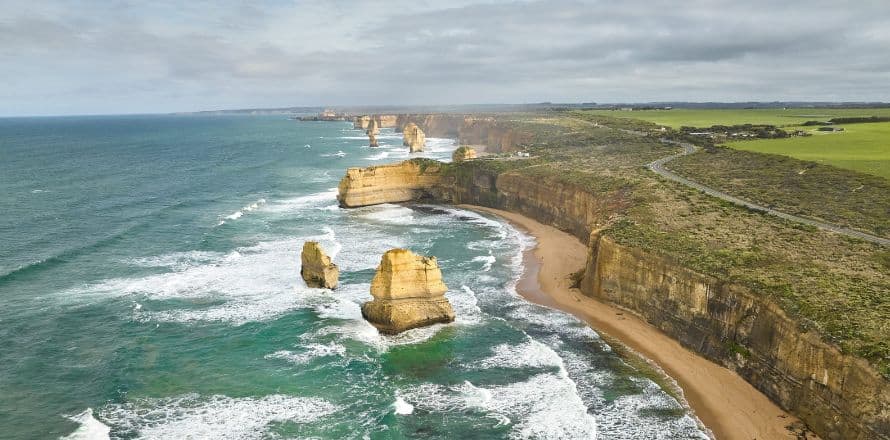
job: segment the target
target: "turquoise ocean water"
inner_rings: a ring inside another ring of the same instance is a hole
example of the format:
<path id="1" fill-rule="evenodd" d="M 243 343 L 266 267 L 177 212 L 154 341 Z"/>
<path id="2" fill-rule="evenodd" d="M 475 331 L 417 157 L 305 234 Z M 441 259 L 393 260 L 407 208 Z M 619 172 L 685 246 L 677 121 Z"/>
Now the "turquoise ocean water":
<path id="1" fill-rule="evenodd" d="M 384 205 L 352 210 L 338 209 L 334 190 L 346 167 L 385 163 L 409 157 L 396 134 L 384 130 L 379 150 L 366 148 L 367 137 L 348 123 L 299 123 L 280 117 L 124 116 L 102 117 L 0 119 L 0 438 L 160 439 L 367 438 L 532 438 L 681 439 L 704 436 L 673 399 L 622 362 L 594 332 L 566 314 L 529 304 L 516 295 L 514 285 L 521 271 L 521 250 L 534 242 L 498 219 L 449 207 Z M 458 321 L 384 338 L 360 318 L 359 304 L 369 299 L 369 283 L 382 252 L 395 246 L 438 257 Z M 341 288 L 333 293 L 307 288 L 299 276 L 299 252 L 304 240 L 319 240 L 341 269 Z M 455 145 L 448 139 L 431 139 L 425 156 L 447 160 Z"/>

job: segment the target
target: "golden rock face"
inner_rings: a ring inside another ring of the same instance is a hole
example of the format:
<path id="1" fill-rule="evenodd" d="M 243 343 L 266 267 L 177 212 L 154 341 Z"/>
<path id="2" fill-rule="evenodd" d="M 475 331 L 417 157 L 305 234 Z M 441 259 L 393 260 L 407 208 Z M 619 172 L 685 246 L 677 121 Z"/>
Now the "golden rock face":
<path id="1" fill-rule="evenodd" d="M 409 152 L 419 152 L 423 151 L 425 144 L 425 133 L 414 123 L 409 123 L 403 127 L 403 145 L 409 147 Z"/>
<path id="2" fill-rule="evenodd" d="M 334 289 L 338 286 L 339 269 L 324 252 L 317 242 L 310 241 L 304 243 L 301 255 L 301 275 L 308 287 Z"/>
<path id="3" fill-rule="evenodd" d="M 453 309 L 444 294 L 447 290 L 435 257 L 426 257 L 417 255 L 406 249 L 392 249 L 384 254 L 371 285 L 371 293 L 374 299 L 362 305 L 362 315 L 382 333 L 393 334 L 414 328 L 440 323 L 452 322 L 455 317 Z"/>
<path id="4" fill-rule="evenodd" d="M 405 161 L 400 163 L 364 168 L 349 168 L 338 186 L 338 201 L 342 207 L 355 207 L 372 205 L 384 203 L 395 203 L 415 200 L 432 187 L 440 182 L 441 178 L 440 167 L 435 165 L 429 166 L 422 170 L 418 164 L 411 161 Z"/>

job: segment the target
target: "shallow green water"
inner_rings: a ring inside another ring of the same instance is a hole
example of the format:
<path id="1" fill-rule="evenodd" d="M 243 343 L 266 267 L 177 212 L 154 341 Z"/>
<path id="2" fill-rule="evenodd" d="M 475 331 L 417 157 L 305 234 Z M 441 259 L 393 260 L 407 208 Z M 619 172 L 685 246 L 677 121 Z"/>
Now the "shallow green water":
<path id="1" fill-rule="evenodd" d="M 512 288 L 521 269 L 521 250 L 531 240 L 495 219 L 446 207 L 387 205 L 351 210 L 337 208 L 334 189 L 346 166 L 363 166 L 407 158 L 399 137 L 385 131 L 380 149 L 368 150 L 366 137 L 346 123 L 299 123 L 276 117 L 123 117 L 0 119 L 0 351 L 0 438 L 457 438 L 700 438 L 702 434 L 669 396 L 621 362 L 595 333 L 569 316 L 521 301 Z M 370 298 L 368 286 L 381 254 L 396 245 L 439 258 L 458 319 L 454 324 L 414 330 L 396 337 L 382 337 L 360 317 L 359 305 Z M 341 289 L 332 294 L 305 286 L 299 276 L 299 249 L 307 239 L 319 240 L 341 267 Z M 432 139 L 427 157 L 446 159 L 454 147 L 451 141 Z"/>

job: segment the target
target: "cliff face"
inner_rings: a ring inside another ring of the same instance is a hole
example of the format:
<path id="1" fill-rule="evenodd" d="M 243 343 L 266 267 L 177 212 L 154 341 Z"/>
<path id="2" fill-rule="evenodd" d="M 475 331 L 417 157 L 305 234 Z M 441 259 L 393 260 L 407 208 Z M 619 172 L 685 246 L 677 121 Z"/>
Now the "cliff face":
<path id="1" fill-rule="evenodd" d="M 349 168 L 338 186 L 338 201 L 342 207 L 355 207 L 386 203 L 393 203 L 417 200 L 428 197 L 430 188 L 439 182 L 441 177 L 439 166 L 433 165 L 423 168 L 416 161 L 407 161 L 395 164 L 364 168 Z"/>
<path id="2" fill-rule="evenodd" d="M 458 139 L 460 145 L 472 146 L 480 150 L 495 153 L 516 151 L 519 145 L 530 141 L 531 136 L 493 118 L 487 117 L 472 117 L 456 114 L 401 114 L 397 115 L 367 115 L 356 117 L 353 128 L 367 130 L 373 121 L 380 128 L 395 128 L 395 132 L 404 132 L 404 128 L 410 124 L 416 125 L 427 137 Z"/>
<path id="3" fill-rule="evenodd" d="M 355 118 L 353 122 L 354 124 L 354 129 L 359 129 L 366 130 L 371 122 L 372 121 L 376 121 L 378 128 L 391 128 L 396 127 L 398 116 L 396 115 L 363 115 Z"/>
<path id="4" fill-rule="evenodd" d="M 382 333 L 392 334 L 431 324 L 452 322 L 455 317 L 452 307 L 444 295 L 447 290 L 435 257 L 427 257 L 416 255 L 405 249 L 391 249 L 384 254 L 371 284 L 371 293 L 374 299 L 362 305 L 362 315 Z"/>
<path id="5" fill-rule="evenodd" d="M 816 432 L 828 439 L 886 439 L 890 436 L 890 384 L 863 360 L 850 356 L 823 342 L 818 335 L 802 331 L 779 307 L 740 286 L 725 284 L 677 265 L 666 259 L 618 245 L 607 238 L 593 234 L 590 240 L 588 261 L 580 288 L 585 295 L 617 304 L 633 311 L 686 346 L 735 371 L 782 406 L 800 417 Z"/>
<path id="6" fill-rule="evenodd" d="M 594 194 L 569 184 L 529 178 L 510 173 L 498 174 L 469 166 L 463 173 L 427 173 L 421 186 L 406 177 L 404 190 L 415 197 L 432 198 L 441 202 L 474 204 L 514 211 L 569 232 L 588 244 L 590 254 L 581 285 L 583 294 L 622 306 L 639 315 L 692 350 L 736 372 L 783 407 L 799 417 L 825 439 L 890 439 L 890 383 L 864 360 L 844 354 L 813 333 L 805 332 L 774 303 L 742 286 L 723 283 L 692 271 L 657 255 L 619 245 L 604 237 L 589 234 L 609 222 L 612 216 L 629 206 L 629 199 L 619 191 L 607 194 Z M 386 191 L 379 192 L 378 202 L 410 200 L 390 185 Z M 371 188 L 363 188 L 364 193 L 372 193 Z"/>

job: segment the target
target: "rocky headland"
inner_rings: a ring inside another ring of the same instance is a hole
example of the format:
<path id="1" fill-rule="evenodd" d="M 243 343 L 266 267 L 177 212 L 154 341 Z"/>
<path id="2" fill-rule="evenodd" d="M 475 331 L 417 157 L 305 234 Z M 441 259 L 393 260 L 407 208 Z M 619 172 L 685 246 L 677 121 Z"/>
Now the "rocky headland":
<path id="1" fill-rule="evenodd" d="M 814 431 L 826 439 L 889 439 L 890 431 L 890 383 L 868 361 L 845 352 L 813 330 L 805 329 L 768 295 L 760 293 L 751 285 L 701 272 L 698 267 L 681 264 L 678 259 L 613 239 L 610 232 L 621 218 L 639 202 L 628 196 L 628 188 L 605 179 L 590 181 L 569 172 L 532 177 L 498 167 L 473 165 L 484 161 L 443 164 L 414 160 L 380 167 L 350 169 L 340 183 L 338 200 L 345 207 L 420 200 L 451 204 L 469 204 L 511 211 L 568 232 L 588 246 L 588 260 L 579 273 L 579 288 L 582 295 L 627 309 L 692 351 L 736 373 L 783 408 L 799 417 Z M 496 121 L 485 122 L 463 119 L 458 130 L 486 126 L 484 143 L 487 148 L 500 151 L 516 139 L 528 139 L 523 131 L 500 132 L 494 128 L 505 123 Z M 590 190 L 593 184 L 600 185 L 602 190 Z"/>
<path id="2" fill-rule="evenodd" d="M 383 334 L 394 334 L 410 329 L 440 323 L 452 322 L 455 317 L 454 311 L 444 294 L 447 290 L 435 257 L 428 257 L 417 255 L 406 249 L 391 249 L 384 254 L 371 283 L 371 293 L 373 300 L 365 303 L 361 306 L 362 315 Z"/>
<path id="3" fill-rule="evenodd" d="M 329 256 L 325 254 L 319 243 L 312 241 L 304 243 L 301 254 L 301 275 L 308 287 L 332 289 L 336 288 L 338 284 L 339 272 L 338 266 L 332 262 Z"/>

